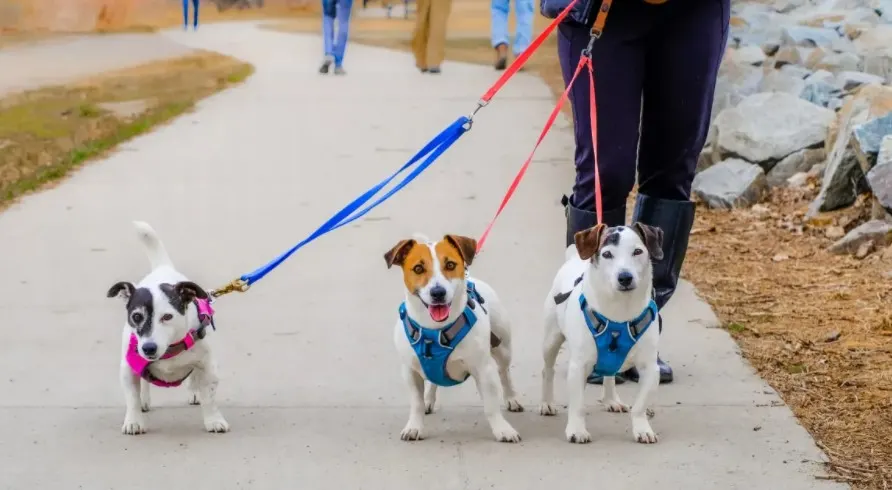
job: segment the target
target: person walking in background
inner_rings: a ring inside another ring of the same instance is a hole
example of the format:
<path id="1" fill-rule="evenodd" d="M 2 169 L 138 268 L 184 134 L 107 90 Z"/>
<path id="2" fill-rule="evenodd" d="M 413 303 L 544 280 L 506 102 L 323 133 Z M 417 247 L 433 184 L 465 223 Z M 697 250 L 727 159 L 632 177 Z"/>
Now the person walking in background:
<path id="1" fill-rule="evenodd" d="M 508 47 L 510 40 L 508 21 L 510 0 L 491 0 L 491 37 L 492 45 L 496 53 L 496 60 L 494 65 L 497 71 L 506 69 L 508 60 Z M 516 27 L 514 43 L 512 47 L 512 53 L 516 58 L 528 48 L 532 38 L 534 7 L 534 0 L 514 0 Z"/>
<path id="2" fill-rule="evenodd" d="M 189 3 L 191 2 L 193 6 L 193 29 L 197 29 L 199 16 L 199 0 L 186 0 L 182 0 L 183 18 L 183 25 L 184 29 L 188 30 L 189 20 L 188 22 Z"/>
<path id="3" fill-rule="evenodd" d="M 417 68 L 423 73 L 439 74 L 441 70 L 440 66 L 445 56 L 446 31 L 451 8 L 452 0 L 417 0 L 416 13 L 416 22 L 412 42 L 412 47 Z"/>
<path id="4" fill-rule="evenodd" d="M 694 220 L 695 206 L 690 197 L 697 161 L 707 136 L 718 71 L 726 45 L 729 26 L 730 0 L 615 0 L 611 9 L 607 0 L 609 16 L 602 36 L 593 43 L 591 53 L 595 74 L 597 109 L 597 148 L 604 225 L 623 226 L 626 221 L 626 202 L 637 180 L 638 192 L 632 219 L 663 230 L 663 259 L 654 263 L 653 284 L 657 306 L 661 311 L 672 296 L 676 288 Z M 574 233 L 595 226 L 594 148 L 591 133 L 589 78 L 583 72 L 577 79 L 569 95 L 574 116 L 576 177 L 571 198 L 564 198 L 567 223 L 566 245 L 574 243 Z M 594 18 L 579 20 L 579 13 L 599 11 L 601 0 L 584 0 L 558 28 L 558 52 L 565 84 L 569 83 L 584 49 L 589 45 Z M 543 14 L 552 17 L 570 2 L 566 0 L 543 0 Z M 661 383 L 672 382 L 673 373 L 669 365 L 659 360 Z M 617 376 L 616 381 L 638 380 L 638 372 L 634 368 Z M 588 383 L 600 384 L 603 378 L 592 373 Z"/>
<path id="5" fill-rule="evenodd" d="M 342 75 L 346 73 L 343 67 L 344 57 L 349 34 L 349 26 L 353 0 L 322 0 L 323 14 L 323 36 L 324 58 L 319 70 L 320 73 L 325 74 L 329 73 L 332 64 L 334 64 L 334 75 Z"/>

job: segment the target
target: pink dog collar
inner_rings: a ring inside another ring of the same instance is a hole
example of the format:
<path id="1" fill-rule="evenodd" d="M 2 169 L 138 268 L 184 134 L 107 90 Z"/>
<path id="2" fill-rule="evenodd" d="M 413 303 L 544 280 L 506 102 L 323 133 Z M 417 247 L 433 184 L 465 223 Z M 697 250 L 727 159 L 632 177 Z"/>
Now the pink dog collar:
<path id="1" fill-rule="evenodd" d="M 198 299 L 194 300 L 201 326 L 197 329 L 190 330 L 184 338 L 179 342 L 170 346 L 160 359 L 170 359 L 194 347 L 196 342 L 204 338 L 206 326 L 210 326 L 215 329 L 213 318 L 214 311 L 208 299 Z M 153 361 L 149 361 L 138 353 L 138 340 L 135 334 L 131 334 L 126 359 L 127 363 L 136 374 L 157 386 L 164 387 L 178 387 L 189 376 L 191 372 L 180 380 L 169 382 L 154 377 L 148 369 Z"/>

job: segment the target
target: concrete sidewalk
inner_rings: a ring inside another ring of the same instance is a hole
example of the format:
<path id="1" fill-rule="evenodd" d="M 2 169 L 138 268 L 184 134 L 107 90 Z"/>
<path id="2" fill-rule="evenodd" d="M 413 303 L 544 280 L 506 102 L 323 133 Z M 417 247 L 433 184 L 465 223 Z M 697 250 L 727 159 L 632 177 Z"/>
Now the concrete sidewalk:
<path id="1" fill-rule="evenodd" d="M 214 286 L 259 266 L 309 233 L 344 204 L 398 166 L 457 116 L 467 113 L 496 76 L 490 68 L 446 62 L 442 77 L 417 74 L 409 55 L 353 44 L 347 49 L 347 77 L 318 76 L 319 39 L 260 30 L 253 24 L 204 25 L 198 33 L 171 32 L 164 35 L 189 47 L 218 50 L 256 64 L 257 72 L 247 83 L 201 102 L 197 111 L 128 144 L 104 161 L 91 164 L 53 190 L 29 197 L 0 216 L 0 334 L 0 487 L 12 489 L 357 489 L 541 489 L 548 488 L 825 489 L 846 487 L 813 479 L 823 457 L 774 392 L 745 365 L 710 310 L 685 282 L 667 309 L 664 356 L 676 368 L 677 382 L 658 390 L 653 423 L 662 441 L 651 447 L 633 443 L 628 416 L 605 413 L 596 403 L 601 389 L 588 389 L 590 445 L 578 446 L 564 441 L 565 409 L 555 418 L 539 417 L 541 304 L 563 255 L 564 227 L 558 197 L 572 180 L 572 134 L 564 121 L 543 145 L 528 175 L 495 230 L 474 272 L 498 289 L 515 322 L 514 378 L 527 413 L 506 415 L 525 439 L 517 446 L 492 441 L 473 383 L 441 391 L 439 409 L 427 422 L 427 440 L 413 444 L 398 440 L 408 409 L 390 332 L 402 294 L 400 273 L 386 270 L 382 253 L 412 232 L 480 234 L 535 139 L 554 101 L 545 84 L 531 75 L 519 74 L 478 118 L 475 127 L 421 178 L 360 222 L 313 243 L 245 294 L 228 296 L 217 304 L 222 377 L 219 396 L 233 432 L 223 435 L 205 434 L 198 408 L 186 406 L 186 390 L 154 391 L 148 434 L 131 438 L 120 433 L 124 412 L 117 371 L 123 307 L 103 294 L 116 280 L 138 280 L 148 265 L 130 222 L 145 219 L 157 229 L 178 266 L 201 284 Z M 559 403 L 566 401 L 562 355 L 556 391 Z M 637 385 L 626 383 L 619 391 L 629 401 Z"/>
<path id="2" fill-rule="evenodd" d="M 62 84 L 99 73 L 126 68 L 145 63 L 184 56 L 190 53 L 192 49 L 156 34 L 136 34 L 113 34 L 68 36 L 21 46 L 13 46 L 0 50 L 0 96 L 49 85 Z"/>

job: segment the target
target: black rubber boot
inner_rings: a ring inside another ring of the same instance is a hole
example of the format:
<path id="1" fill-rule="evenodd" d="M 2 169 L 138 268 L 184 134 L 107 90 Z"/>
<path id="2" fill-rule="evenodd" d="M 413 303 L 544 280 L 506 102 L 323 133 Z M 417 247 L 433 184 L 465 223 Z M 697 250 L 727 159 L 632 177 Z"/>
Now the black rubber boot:
<path id="1" fill-rule="evenodd" d="M 695 206 L 693 202 L 661 199 L 638 194 L 632 220 L 660 228 L 663 232 L 663 259 L 654 264 L 654 298 L 658 308 L 662 310 L 674 293 L 677 285 L 687 249 L 691 230 L 694 222 Z M 671 383 L 673 379 L 673 372 L 670 366 L 658 358 L 661 383 Z M 633 368 L 623 373 L 627 379 L 638 381 L 638 371 Z M 660 318 L 660 330 L 662 330 L 662 318 Z"/>
<path id="2" fill-rule="evenodd" d="M 579 209 L 572 204 L 567 196 L 562 197 L 562 203 L 565 207 L 565 211 L 567 219 L 567 224 L 566 247 L 576 242 L 574 238 L 575 233 L 592 227 L 597 224 L 597 218 L 596 213 Z M 610 227 L 625 225 L 626 208 L 624 207 L 604 211 L 603 222 Z M 592 372 L 586 381 L 590 384 L 602 384 L 603 377 Z M 626 382 L 622 373 L 621 373 L 615 377 L 617 385 Z"/>

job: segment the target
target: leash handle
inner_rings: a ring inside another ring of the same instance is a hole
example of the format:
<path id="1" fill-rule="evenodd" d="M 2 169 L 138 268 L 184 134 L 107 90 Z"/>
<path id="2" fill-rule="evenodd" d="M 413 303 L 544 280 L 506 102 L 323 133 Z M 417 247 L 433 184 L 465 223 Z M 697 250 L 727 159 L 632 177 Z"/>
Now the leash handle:
<path id="1" fill-rule="evenodd" d="M 477 254 L 481 252 L 486 241 L 496 221 L 512 197 L 525 175 L 536 152 L 542 142 L 552 127 L 562 108 L 568 98 L 569 93 L 582 69 L 586 64 L 586 58 L 581 57 L 572 78 L 566 87 L 559 100 L 553 109 L 532 150 L 513 180 L 502 200 L 495 215 L 490 222 L 478 240 L 477 245 Z"/>

